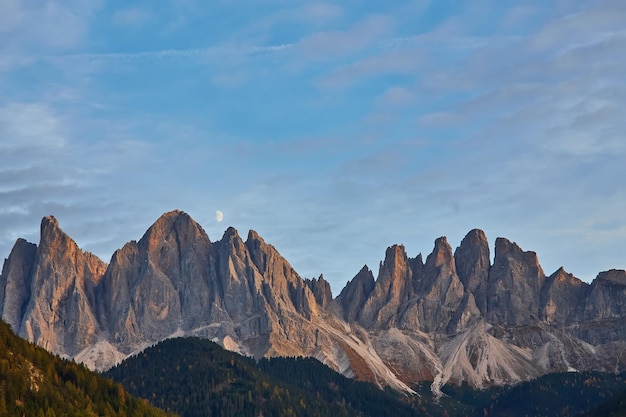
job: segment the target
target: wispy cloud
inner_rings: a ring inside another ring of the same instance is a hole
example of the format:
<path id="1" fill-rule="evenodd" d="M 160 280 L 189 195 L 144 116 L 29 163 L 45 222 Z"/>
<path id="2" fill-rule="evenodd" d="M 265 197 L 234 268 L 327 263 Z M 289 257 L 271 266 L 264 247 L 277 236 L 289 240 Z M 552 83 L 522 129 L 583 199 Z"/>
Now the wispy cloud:
<path id="1" fill-rule="evenodd" d="M 113 13 L 112 18 L 113 23 L 118 24 L 116 25 L 133 26 L 140 25 L 146 22 L 152 18 L 152 14 L 149 10 L 137 7 L 128 8 L 117 10 Z"/>

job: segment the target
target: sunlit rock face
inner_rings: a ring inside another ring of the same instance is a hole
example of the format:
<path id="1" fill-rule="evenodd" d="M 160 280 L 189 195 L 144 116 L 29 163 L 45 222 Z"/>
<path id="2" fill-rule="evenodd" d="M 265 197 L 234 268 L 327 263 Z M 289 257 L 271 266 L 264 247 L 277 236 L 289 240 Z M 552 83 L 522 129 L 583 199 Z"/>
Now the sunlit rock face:
<path id="1" fill-rule="evenodd" d="M 4 286 L 2 303 L 3 319 L 7 320 L 19 335 L 55 353 L 72 356 L 85 348 L 97 342 L 101 329 L 96 316 L 94 290 L 100 281 L 106 269 L 106 264 L 94 255 L 79 249 L 76 243 L 61 230 L 56 219 L 51 216 L 43 218 L 41 225 L 41 238 L 38 247 L 18 239 L 9 258 L 5 264 L 0 282 Z"/>
<path id="2" fill-rule="evenodd" d="M 437 394 L 442 384 L 466 382 L 476 387 L 517 382 L 552 372 L 592 369 L 616 372 L 626 370 L 626 360 L 621 353 L 626 349 L 626 271 L 614 270 L 603 272 L 590 285 L 561 269 L 546 277 L 534 252 L 527 252 L 505 238 L 496 239 L 493 265 L 486 235 L 476 228 L 468 233 L 454 252 L 444 236 L 435 240 L 433 249 L 424 262 L 421 254 L 410 258 L 402 244 L 389 246 L 375 274 L 365 265 L 334 299 L 325 277 L 302 279 L 278 251 L 252 230 L 244 241 L 235 228 L 228 228 L 220 240 L 212 242 L 201 226 L 181 210 L 163 214 L 138 241 L 129 242 L 113 254 L 109 265 L 79 248 L 51 216 L 42 219 L 40 244 L 36 245 L 19 238 L 4 264 L 0 278 L 0 314 L 19 334 L 53 352 L 74 358 L 96 369 L 106 369 L 123 358 L 165 338 L 192 335 L 208 338 L 231 350 L 250 356 L 312 356 L 348 376 L 410 392 L 412 383 L 428 380 Z"/>

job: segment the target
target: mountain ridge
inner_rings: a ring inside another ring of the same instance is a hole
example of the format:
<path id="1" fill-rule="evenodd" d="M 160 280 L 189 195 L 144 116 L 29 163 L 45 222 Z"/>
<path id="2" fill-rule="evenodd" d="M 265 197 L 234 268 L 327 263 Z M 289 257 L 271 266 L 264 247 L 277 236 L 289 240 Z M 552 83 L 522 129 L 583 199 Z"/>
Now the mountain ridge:
<path id="1" fill-rule="evenodd" d="M 187 335 L 210 339 L 233 351 L 256 357 L 275 356 L 307 356 L 316 358 L 342 373 L 412 393 L 411 384 L 430 379 L 436 392 L 445 382 L 467 382 L 476 387 L 523 381 L 546 373 L 575 369 L 626 370 L 626 359 L 620 354 L 626 347 L 626 270 L 604 271 L 589 285 L 561 269 L 546 277 L 535 252 L 525 251 L 506 238 L 496 238 L 493 265 L 486 235 L 480 229 L 471 229 L 454 252 L 444 236 L 436 239 L 432 253 L 409 258 L 403 245 L 390 245 L 376 275 L 365 265 L 334 299 L 326 279 L 302 279 L 281 254 L 252 229 L 244 242 L 237 230 L 229 226 L 221 239 L 212 243 L 203 228 L 184 212 L 177 210 L 163 214 L 138 241 L 131 241 L 113 254 L 109 265 L 82 249 L 62 230 L 53 216 L 43 218 L 39 246 L 19 239 L 4 264 L 0 280 L 0 314 L 23 337 L 55 353 L 74 358 L 95 369 L 106 369 L 123 358 L 168 337 Z"/>

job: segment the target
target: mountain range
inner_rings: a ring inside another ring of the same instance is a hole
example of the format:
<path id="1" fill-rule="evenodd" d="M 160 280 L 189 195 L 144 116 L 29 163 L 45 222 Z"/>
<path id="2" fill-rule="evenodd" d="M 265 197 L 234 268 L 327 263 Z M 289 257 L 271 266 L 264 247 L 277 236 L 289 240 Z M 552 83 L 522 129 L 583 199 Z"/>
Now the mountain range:
<path id="1" fill-rule="evenodd" d="M 554 372 L 590 370 L 622 372 L 626 367 L 626 270 L 602 271 L 590 285 L 561 269 L 548 276 L 544 273 L 534 252 L 524 251 L 516 244 L 504 238 L 496 238 L 493 265 L 486 235 L 476 228 L 468 233 L 454 252 L 445 237 L 438 238 L 430 255 L 410 258 L 402 245 L 389 246 L 375 276 L 365 265 L 335 298 L 325 278 L 303 279 L 274 248 L 252 230 L 244 241 L 234 228 L 228 228 L 220 240 L 212 242 L 201 226 L 185 213 L 178 210 L 163 214 L 138 241 L 131 241 L 115 252 L 108 264 L 78 247 L 51 215 L 42 219 L 39 245 L 18 238 L 0 274 L 0 316 L 21 336 L 54 353 L 81 361 L 92 369 L 103 370 L 161 340 L 184 335 L 209 339 L 232 351 L 255 357 L 297 356 L 314 357 L 344 375 L 409 393 L 419 381 L 431 381 L 434 394 L 439 395 L 444 384 L 465 382 L 475 388 L 519 382 Z"/>

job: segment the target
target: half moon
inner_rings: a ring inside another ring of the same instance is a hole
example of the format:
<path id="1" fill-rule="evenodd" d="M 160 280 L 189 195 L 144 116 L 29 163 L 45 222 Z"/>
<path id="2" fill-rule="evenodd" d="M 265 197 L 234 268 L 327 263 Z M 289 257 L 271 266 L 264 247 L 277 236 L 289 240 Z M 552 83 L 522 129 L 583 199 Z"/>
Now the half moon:
<path id="1" fill-rule="evenodd" d="M 217 222 L 221 222 L 223 220 L 224 216 L 222 212 L 218 210 L 216 212 L 216 220 Z"/>

